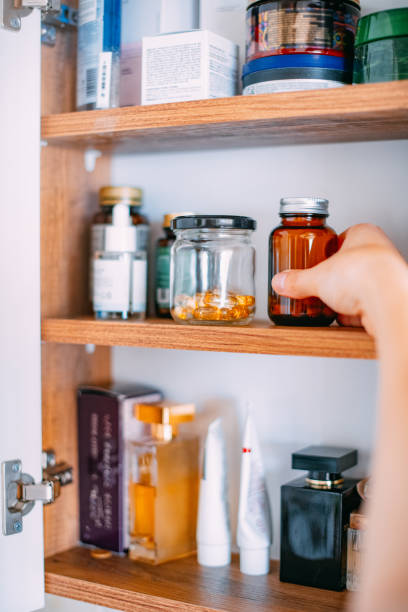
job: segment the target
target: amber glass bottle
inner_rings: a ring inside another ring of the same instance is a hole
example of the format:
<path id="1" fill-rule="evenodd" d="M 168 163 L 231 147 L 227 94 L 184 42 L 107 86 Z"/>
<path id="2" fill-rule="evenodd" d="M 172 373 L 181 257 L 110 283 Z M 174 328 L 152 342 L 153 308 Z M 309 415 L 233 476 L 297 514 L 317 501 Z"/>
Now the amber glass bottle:
<path id="1" fill-rule="evenodd" d="M 326 219 L 328 215 L 328 201 L 320 198 L 287 198 L 281 200 L 280 207 L 281 225 L 271 232 L 269 243 L 269 297 L 268 312 L 269 316 L 274 323 L 280 325 L 319 326 L 329 326 L 334 320 L 337 315 L 317 298 L 313 297 L 300 300 L 279 296 L 272 290 L 271 281 L 275 274 L 288 269 L 304 269 L 312 267 L 329 257 L 337 251 L 337 236 L 333 229 L 326 225 Z"/>

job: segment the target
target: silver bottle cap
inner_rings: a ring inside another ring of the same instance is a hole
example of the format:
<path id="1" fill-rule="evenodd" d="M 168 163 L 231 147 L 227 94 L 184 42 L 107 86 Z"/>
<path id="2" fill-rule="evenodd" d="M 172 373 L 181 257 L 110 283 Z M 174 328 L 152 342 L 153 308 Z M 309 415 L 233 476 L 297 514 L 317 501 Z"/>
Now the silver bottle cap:
<path id="1" fill-rule="evenodd" d="M 282 198 L 280 202 L 280 214 L 312 214 L 328 216 L 328 210 L 329 202 L 327 199 L 315 197 L 294 197 L 290 198 Z"/>

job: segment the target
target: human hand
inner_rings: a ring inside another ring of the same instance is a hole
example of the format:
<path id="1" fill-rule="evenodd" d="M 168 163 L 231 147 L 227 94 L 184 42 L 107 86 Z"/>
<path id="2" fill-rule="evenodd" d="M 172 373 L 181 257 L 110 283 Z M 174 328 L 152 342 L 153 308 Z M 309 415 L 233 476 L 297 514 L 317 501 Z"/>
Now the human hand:
<path id="1" fill-rule="evenodd" d="M 346 325 L 363 325 L 370 334 L 376 336 L 379 332 L 384 315 L 382 308 L 385 299 L 391 294 L 394 300 L 393 288 L 395 283 L 397 287 L 407 285 L 408 292 L 408 267 L 392 243 L 381 229 L 371 224 L 362 224 L 351 227 L 339 237 L 341 246 L 338 252 L 323 262 L 312 268 L 304 270 L 287 270 L 276 275 L 272 280 L 272 286 L 276 293 L 288 297 L 302 299 L 309 297 L 318 297 L 333 310 L 339 314 L 339 323 Z"/>

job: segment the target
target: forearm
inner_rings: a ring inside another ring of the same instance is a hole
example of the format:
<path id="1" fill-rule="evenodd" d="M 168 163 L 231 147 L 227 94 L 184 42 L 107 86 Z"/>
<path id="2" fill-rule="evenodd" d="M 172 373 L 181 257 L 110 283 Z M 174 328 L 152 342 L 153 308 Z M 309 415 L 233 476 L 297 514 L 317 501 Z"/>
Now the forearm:
<path id="1" fill-rule="evenodd" d="M 369 509 L 370 515 L 370 526 L 367 536 L 367 551 L 364 567 L 363 591 L 356 601 L 355 609 L 359 612 L 398 612 L 408 608 L 408 488 L 405 482 L 405 471 L 408 465 L 408 270 L 397 268 L 395 274 L 389 273 L 386 293 L 379 296 L 373 309 L 379 361 L 379 411 L 377 423 L 377 441 L 372 470 L 373 477 L 371 490 L 372 496 Z"/>

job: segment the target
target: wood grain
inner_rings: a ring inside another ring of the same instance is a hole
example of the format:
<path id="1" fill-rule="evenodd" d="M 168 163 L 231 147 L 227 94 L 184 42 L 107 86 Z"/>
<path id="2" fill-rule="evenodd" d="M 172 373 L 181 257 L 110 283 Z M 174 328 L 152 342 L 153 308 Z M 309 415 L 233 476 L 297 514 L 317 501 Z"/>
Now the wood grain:
<path id="1" fill-rule="evenodd" d="M 325 612 L 345 610 L 346 594 L 320 590 L 280 582 L 278 576 L 278 564 L 273 562 L 270 575 L 257 577 L 242 575 L 239 570 L 238 559 L 234 557 L 232 565 L 224 568 L 206 568 L 198 565 L 193 557 L 154 567 L 135 563 L 126 558 L 115 557 L 105 560 L 93 560 L 88 549 L 76 548 L 46 560 L 46 592 L 109 607 L 128 612 L 172 610 L 190 612 L 210 612 L 214 611 L 239 612 Z"/>
<path id="2" fill-rule="evenodd" d="M 110 182 L 110 155 L 106 152 L 96 163 L 95 171 L 89 174 L 84 168 L 84 149 L 62 146 L 46 147 L 42 148 L 41 165 L 41 278 L 42 310 L 43 316 L 65 316 L 90 311 L 88 296 L 88 237 L 90 220 L 98 206 L 97 190 L 103 184 Z M 65 460 L 74 467 L 74 484 L 64 488 L 56 504 L 45 508 L 45 555 L 50 555 L 77 545 L 79 524 L 78 503 L 76 389 L 79 383 L 102 384 L 110 380 L 110 349 L 103 347 L 99 348 L 91 355 L 86 353 L 83 346 L 49 345 L 42 346 L 43 444 L 43 448 L 52 448 L 56 450 L 58 460 Z M 53 48 L 42 46 L 42 78 L 43 108 L 47 112 L 62 112 L 72 110 L 75 105 L 75 82 L 76 34 L 71 32 L 57 32 L 57 45 Z"/>
<path id="3" fill-rule="evenodd" d="M 324 328 L 315 328 L 277 327 L 267 322 L 256 322 L 247 327 L 195 326 L 179 325 L 169 320 L 151 319 L 141 322 L 96 321 L 91 316 L 72 319 L 60 318 L 45 318 L 42 323 L 42 339 L 46 342 L 81 344 L 89 343 L 106 346 L 134 346 L 173 349 L 283 355 L 294 355 L 365 359 L 375 359 L 375 348 L 373 340 L 361 329 L 336 327 Z"/>
<path id="4" fill-rule="evenodd" d="M 408 138 L 408 81 L 348 86 L 329 90 L 270 94 L 157 105 L 132 107 L 44 116 L 42 120 L 42 137 L 50 143 L 61 142 L 78 146 L 90 145 L 100 147 L 113 144 L 121 151 L 153 151 L 245 146 L 263 146 L 281 144 L 337 142 Z"/>
<path id="5" fill-rule="evenodd" d="M 77 415 L 76 389 L 80 383 L 102 385 L 110 381 L 110 349 L 102 347 L 96 348 L 94 355 L 87 354 L 83 346 L 55 345 L 46 345 L 42 352 L 42 390 L 43 412 L 43 448 L 51 448 L 56 451 L 58 460 L 67 461 L 73 468 L 74 483 L 62 488 L 61 497 L 52 505 L 44 507 L 44 521 L 45 555 L 48 556 L 75 546 L 79 538 L 78 478 Z"/>

